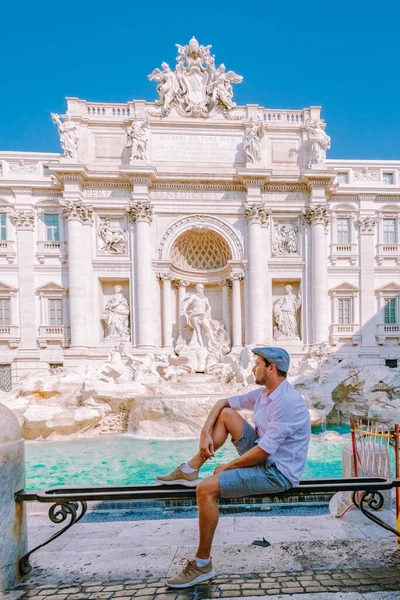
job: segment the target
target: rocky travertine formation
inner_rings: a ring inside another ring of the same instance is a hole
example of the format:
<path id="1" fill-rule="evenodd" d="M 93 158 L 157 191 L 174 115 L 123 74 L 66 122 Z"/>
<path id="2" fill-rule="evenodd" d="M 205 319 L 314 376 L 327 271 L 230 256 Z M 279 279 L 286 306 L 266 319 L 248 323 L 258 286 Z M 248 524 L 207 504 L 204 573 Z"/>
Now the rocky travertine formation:
<path id="1" fill-rule="evenodd" d="M 313 424 L 319 424 L 326 420 L 334 422 L 341 417 L 345 420 L 352 416 L 377 422 L 390 424 L 399 423 L 400 419 L 400 368 L 393 369 L 383 366 L 376 366 L 372 368 L 355 359 L 344 360 L 339 363 L 337 359 L 330 358 L 310 374 L 293 378 L 293 382 L 296 388 L 304 397 L 309 407 Z"/>

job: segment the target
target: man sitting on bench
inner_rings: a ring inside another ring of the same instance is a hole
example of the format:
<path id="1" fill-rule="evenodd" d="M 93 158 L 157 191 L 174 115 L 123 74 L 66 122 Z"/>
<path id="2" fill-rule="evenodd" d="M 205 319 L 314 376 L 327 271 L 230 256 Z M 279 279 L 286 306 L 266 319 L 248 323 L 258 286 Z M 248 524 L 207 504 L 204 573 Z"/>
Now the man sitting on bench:
<path id="1" fill-rule="evenodd" d="M 261 347 L 252 349 L 257 358 L 253 369 L 256 383 L 262 387 L 248 393 L 217 401 L 208 416 L 201 432 L 198 452 L 194 457 L 167 475 L 156 477 L 159 482 L 166 485 L 180 484 L 191 487 L 197 486 L 197 500 L 199 511 L 199 525 L 200 537 L 198 549 L 194 560 L 188 561 L 182 571 L 165 582 L 168 586 L 174 588 L 186 588 L 215 577 L 210 555 L 212 543 L 219 516 L 217 499 L 276 493 L 282 492 L 298 484 L 305 465 L 310 437 L 310 419 L 308 409 L 302 397 L 288 382 L 286 378 L 290 363 L 290 357 L 284 349 L 273 347 Z M 212 475 L 202 480 L 198 478 L 200 468 L 226 441 L 229 433 L 240 456 L 230 462 L 217 466 Z M 243 409 L 253 410 L 254 428 L 236 412 Z"/>

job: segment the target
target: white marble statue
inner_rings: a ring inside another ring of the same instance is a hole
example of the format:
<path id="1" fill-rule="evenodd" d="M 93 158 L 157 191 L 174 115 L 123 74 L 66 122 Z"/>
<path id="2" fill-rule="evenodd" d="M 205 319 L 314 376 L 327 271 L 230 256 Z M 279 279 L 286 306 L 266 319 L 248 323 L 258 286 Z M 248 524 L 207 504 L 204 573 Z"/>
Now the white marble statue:
<path id="1" fill-rule="evenodd" d="M 272 237 L 272 252 L 274 256 L 297 254 L 298 252 L 298 227 L 291 223 L 275 222 Z"/>
<path id="2" fill-rule="evenodd" d="M 321 121 L 316 120 L 312 121 L 309 118 L 305 123 L 305 129 L 308 133 L 310 144 L 309 169 L 312 164 L 324 164 L 326 157 L 326 150 L 331 148 L 331 143 L 330 145 L 331 138 L 325 132 L 321 126 Z"/>
<path id="3" fill-rule="evenodd" d="M 247 161 L 253 163 L 259 162 L 261 159 L 261 141 L 263 134 L 263 127 L 261 122 L 255 122 L 252 118 L 247 125 L 244 133 L 243 142 L 243 149 L 246 155 Z"/>
<path id="4" fill-rule="evenodd" d="M 167 355 L 157 355 L 150 353 L 143 357 L 138 356 L 131 353 L 124 347 L 123 355 L 127 357 L 131 361 L 131 365 L 134 372 L 133 381 L 137 383 L 154 383 L 161 380 L 161 376 L 158 370 L 159 367 L 165 368 L 169 364 Z"/>
<path id="5" fill-rule="evenodd" d="M 278 299 L 275 303 L 273 309 L 274 317 L 276 324 L 274 328 L 274 339 L 279 340 L 289 338 L 299 339 L 297 320 L 296 314 L 301 305 L 301 295 L 300 290 L 297 296 L 292 292 L 292 286 L 286 285 L 285 287 L 286 295 Z"/>
<path id="6" fill-rule="evenodd" d="M 167 63 L 163 62 L 162 65 L 163 70 L 156 68 L 148 77 L 150 81 L 156 81 L 161 83 L 156 87 L 159 94 L 159 100 L 155 103 L 162 105 L 165 112 L 169 111 L 171 103 L 177 96 L 179 92 L 179 84 L 176 73 L 172 71 Z"/>
<path id="7" fill-rule="evenodd" d="M 78 144 L 79 140 L 78 129 L 78 125 L 72 121 L 70 116 L 67 112 L 66 119 L 62 122 L 59 114 L 55 113 L 51 113 L 52 121 L 58 126 L 58 130 L 60 137 L 60 145 L 64 152 L 64 157 L 76 159 L 78 156 Z"/>
<path id="8" fill-rule="evenodd" d="M 243 78 L 232 71 L 227 71 L 223 63 L 216 69 L 214 56 L 210 54 L 211 45 L 201 46 L 193 36 L 187 46 L 176 44 L 178 49 L 177 64 L 175 72 L 172 71 L 167 63 L 162 63 L 163 70 L 156 69 L 147 77 L 152 81 L 161 82 L 157 87 L 159 98 L 157 103 L 163 105 L 161 116 L 169 113 L 172 103 L 182 109 L 184 114 L 191 116 L 206 116 L 214 107 L 219 106 L 225 111 L 229 111 L 237 105 L 232 101 L 233 95 L 232 83 L 240 83 Z"/>
<path id="9" fill-rule="evenodd" d="M 125 369 L 125 365 L 122 360 L 122 355 L 124 351 L 125 342 L 121 342 L 112 348 L 107 358 L 107 361 L 98 367 L 95 374 L 100 380 L 109 383 L 117 383 L 120 376 L 124 373 Z"/>
<path id="10" fill-rule="evenodd" d="M 105 218 L 100 221 L 98 234 L 100 239 L 100 251 L 111 254 L 122 254 L 126 253 L 127 247 L 127 233 L 120 226 L 118 222 L 112 222 L 109 218 Z"/>
<path id="11" fill-rule="evenodd" d="M 204 287 L 201 283 L 196 286 L 196 292 L 186 295 L 182 302 L 181 311 L 185 319 L 185 323 L 186 327 L 181 331 L 177 341 L 175 349 L 178 355 L 187 356 L 192 370 L 203 372 L 214 368 L 215 364 L 221 362 L 220 357 L 230 351 L 230 342 L 228 334 L 225 330 L 223 324 L 217 320 L 213 320 L 211 314 L 211 308 L 208 300 L 204 293 Z"/>
<path id="12" fill-rule="evenodd" d="M 126 147 L 131 149 L 131 160 L 142 160 L 146 161 L 147 134 L 146 127 L 148 123 L 147 120 L 143 119 L 135 118 L 131 125 L 127 128 L 126 132 L 127 136 Z"/>
<path id="13" fill-rule="evenodd" d="M 106 338 L 113 339 L 129 340 L 129 328 L 128 323 L 130 310 L 128 303 L 123 294 L 123 289 L 120 285 L 115 285 L 113 294 L 105 306 L 101 319 L 104 320 L 107 326 L 107 331 Z"/>

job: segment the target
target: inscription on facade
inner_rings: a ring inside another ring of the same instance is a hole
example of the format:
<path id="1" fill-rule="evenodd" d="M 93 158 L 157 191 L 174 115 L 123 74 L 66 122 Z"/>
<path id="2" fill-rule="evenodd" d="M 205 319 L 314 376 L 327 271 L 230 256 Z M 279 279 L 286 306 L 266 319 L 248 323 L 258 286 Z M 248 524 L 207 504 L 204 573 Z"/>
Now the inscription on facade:
<path id="1" fill-rule="evenodd" d="M 85 197 L 98 198 L 121 197 L 130 198 L 132 193 L 128 190 L 118 189 L 85 189 L 84 192 Z"/>
<path id="2" fill-rule="evenodd" d="M 277 163 L 296 164 L 297 160 L 298 152 L 297 143 L 294 139 L 294 141 L 280 142 L 272 142 L 272 162 Z"/>
<path id="3" fill-rule="evenodd" d="M 96 158 L 119 158 L 120 160 L 122 154 L 125 143 L 125 136 L 124 135 L 120 136 L 96 136 L 96 142 L 95 146 Z"/>
<path id="4" fill-rule="evenodd" d="M 152 160 L 157 161 L 202 162 L 236 163 L 244 163 L 244 156 L 241 137 L 236 136 L 173 134 L 154 134 L 152 137 Z"/>
<path id="5" fill-rule="evenodd" d="M 242 200 L 246 198 L 246 194 L 244 192 L 236 191 L 218 191 L 214 192 L 186 190 L 152 190 L 150 193 L 150 198 L 154 200 L 186 200 L 190 199 L 197 200 L 208 200 L 237 199 Z"/>

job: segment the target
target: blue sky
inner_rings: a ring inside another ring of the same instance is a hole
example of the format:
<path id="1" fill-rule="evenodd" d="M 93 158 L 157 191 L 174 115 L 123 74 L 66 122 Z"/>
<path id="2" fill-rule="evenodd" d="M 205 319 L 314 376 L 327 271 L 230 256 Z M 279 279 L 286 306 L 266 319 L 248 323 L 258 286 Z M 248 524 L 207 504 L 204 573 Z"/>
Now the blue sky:
<path id="1" fill-rule="evenodd" d="M 255 103 L 270 108 L 300 109 L 312 105 L 322 105 L 328 133 L 332 138 L 332 148 L 327 155 L 331 158 L 400 159 L 400 39 L 399 34 L 400 2 L 394 0 L 378 3 L 356 0 L 329 2 L 305 1 L 191 2 L 130 1 L 119 3 L 100 0 L 89 2 L 73 0 L 62 3 L 24 1 L 4 3 L 2 7 L 0 123 L 0 150 L 43 151 L 59 151 L 57 131 L 50 118 L 50 112 L 65 112 L 65 96 L 74 96 L 92 101 L 124 102 L 133 99 L 156 100 L 155 84 L 148 81 L 147 75 L 164 60 L 174 66 L 176 54 L 175 43 L 186 44 L 193 35 L 203 44 L 212 44 L 217 64 L 224 62 L 227 68 L 243 75 L 243 83 L 236 86 L 234 99 L 238 104 Z"/>

